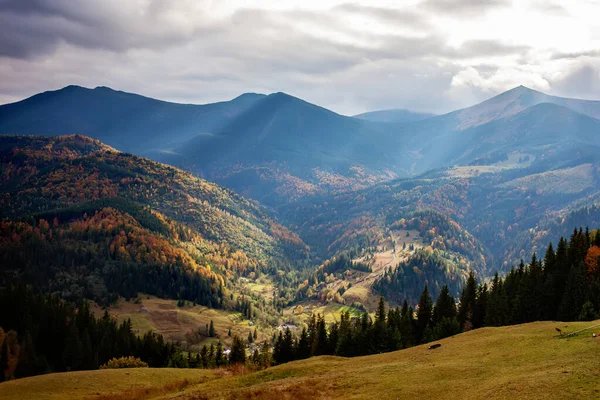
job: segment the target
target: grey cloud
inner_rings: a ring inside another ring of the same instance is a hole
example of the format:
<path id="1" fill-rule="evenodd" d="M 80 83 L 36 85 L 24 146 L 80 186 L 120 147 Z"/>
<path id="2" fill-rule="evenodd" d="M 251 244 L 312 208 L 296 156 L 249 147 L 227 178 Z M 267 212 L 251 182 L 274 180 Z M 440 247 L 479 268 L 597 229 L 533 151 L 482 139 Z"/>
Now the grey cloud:
<path id="1" fill-rule="evenodd" d="M 97 48 L 120 52 L 135 48 L 162 48 L 186 43 L 198 35 L 210 33 L 218 29 L 209 22 L 202 19 L 202 15 L 198 16 L 195 24 L 190 29 L 164 17 L 167 11 L 178 3 L 171 3 L 161 0 L 153 0 L 146 2 L 145 7 L 137 8 L 133 7 L 134 3 L 124 2 L 120 3 L 115 0 L 108 0 L 100 2 L 90 1 L 44 0 L 0 0 L 0 55 L 18 58 L 25 58 L 50 53 L 62 42 L 93 49 Z"/>
<path id="2" fill-rule="evenodd" d="M 554 53 L 551 57 L 551 59 L 557 60 L 558 59 L 575 59 L 581 57 L 600 57 L 600 49 L 596 49 L 592 50 L 579 52 L 565 53 Z"/>
<path id="3" fill-rule="evenodd" d="M 484 13 L 490 10 L 501 7 L 508 6 L 511 4 L 511 0 L 425 0 L 419 6 L 432 11 L 441 12 L 450 15 L 479 14 Z"/>
<path id="4" fill-rule="evenodd" d="M 574 68 L 565 76 L 559 79 L 552 81 L 552 86 L 555 92 L 564 96 L 571 97 L 575 97 L 593 99 L 597 99 L 600 92 L 600 62 L 595 63 L 591 62 L 584 62 Z"/>
<path id="5" fill-rule="evenodd" d="M 503 6 L 504 1 L 427 1 L 410 9 L 398 10 L 347 3 L 323 12 L 300 9 L 276 10 L 241 8 L 231 14 L 211 15 L 210 2 L 151 0 L 126 1 L 120 0 L 0 0 L 0 100 L 22 98 L 38 92 L 73 84 L 93 87 L 102 85 L 172 101 L 203 103 L 230 99 L 244 92 L 287 92 L 342 113 L 351 114 L 379 108 L 406 108 L 422 111 L 444 112 L 485 99 L 490 93 L 474 87 L 452 88 L 452 78 L 467 66 L 473 66 L 484 79 L 495 75 L 494 57 L 528 54 L 529 65 L 539 63 L 539 56 L 526 47 L 511 45 L 498 40 L 468 40 L 458 47 L 449 46 L 447 37 L 432 22 L 434 17 L 447 14 L 457 18 Z M 381 29 L 371 30 L 353 22 L 358 14 Z M 562 84 L 565 91 L 575 87 L 565 80 Z M 471 65 L 475 62 L 485 62 L 489 65 Z"/>
<path id="6" fill-rule="evenodd" d="M 461 47 L 454 52 L 454 58 L 460 58 L 478 56 L 478 57 L 493 56 L 501 56 L 513 54 L 521 54 L 529 50 L 529 47 L 525 46 L 508 45 L 496 40 L 470 40 L 463 43 Z"/>
<path id="7" fill-rule="evenodd" d="M 412 10 L 398 10 L 389 8 L 366 6 L 353 3 L 347 3 L 334 7 L 332 10 L 333 13 L 368 16 L 376 19 L 382 22 L 395 25 L 400 25 L 421 30 L 429 29 L 431 26 L 430 18 L 425 14 Z"/>
<path id="8" fill-rule="evenodd" d="M 530 6 L 533 9 L 539 11 L 547 15 L 549 14 L 557 16 L 566 16 L 570 15 L 568 11 L 559 2 L 548 0 L 539 0 L 531 2 Z"/>

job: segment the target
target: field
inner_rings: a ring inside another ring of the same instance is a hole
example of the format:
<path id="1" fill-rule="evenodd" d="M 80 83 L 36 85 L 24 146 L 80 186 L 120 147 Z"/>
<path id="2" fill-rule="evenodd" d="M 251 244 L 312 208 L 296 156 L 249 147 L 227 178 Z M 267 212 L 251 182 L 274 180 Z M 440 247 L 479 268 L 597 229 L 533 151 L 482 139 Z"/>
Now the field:
<path id="1" fill-rule="evenodd" d="M 121 301 L 118 306 L 109 308 L 109 313 L 115 317 L 120 322 L 130 318 L 134 330 L 137 334 L 143 334 L 150 330 L 161 334 L 169 340 L 188 344 L 187 332 L 199 330 L 202 334 L 198 343 L 192 343 L 192 350 L 198 351 L 200 346 L 221 340 L 226 346 L 230 344 L 232 338 L 228 336 L 228 330 L 231 329 L 232 335 L 236 334 L 245 339 L 250 331 L 254 332 L 255 326 L 250 325 L 250 321 L 244 318 L 241 313 L 216 309 L 210 309 L 203 306 L 187 304 L 183 307 L 177 307 L 177 301 L 157 298 L 141 294 L 139 303 Z M 209 338 L 205 336 L 206 327 L 212 319 L 218 338 Z M 272 335 L 272 328 L 258 327 L 258 340 L 262 341 L 267 335 Z M 96 313 L 99 317 L 104 312 L 97 308 Z"/>
<path id="2" fill-rule="evenodd" d="M 422 240 L 419 237 L 419 231 L 415 230 L 392 230 L 384 242 L 378 246 L 375 252 L 367 257 L 363 257 L 354 261 L 366 262 L 371 266 L 372 272 L 368 274 L 361 274 L 358 279 L 353 279 L 349 281 L 353 285 L 343 295 L 347 305 L 356 302 L 360 302 L 370 311 L 375 311 L 380 297 L 370 290 L 374 282 L 383 275 L 386 269 L 390 267 L 395 268 L 400 262 L 405 260 L 415 250 L 409 250 L 409 246 L 413 245 L 415 249 L 423 246 Z"/>
<path id="3" fill-rule="evenodd" d="M 233 374 L 223 371 L 155 370 L 151 369 L 83 372 L 47 375 L 0 384 L 0 398 L 23 399 L 124 399 L 133 397 L 92 395 L 96 392 L 104 395 L 111 392 L 126 392 L 133 386 L 146 387 L 149 394 L 143 398 L 190 400 L 195 399 L 327 399 L 331 398 L 356 399 L 375 398 L 382 399 L 506 399 L 585 399 L 600 398 L 600 338 L 592 338 L 592 331 L 586 331 L 569 338 L 558 338 L 555 326 L 568 333 L 600 322 L 570 323 L 542 322 L 499 328 L 486 328 L 469 332 L 439 341 L 442 347 L 430 351 L 426 345 L 391 353 L 348 359 L 337 357 L 319 357 L 287 364 L 252 373 Z M 189 379 L 188 385 L 167 385 L 182 379 Z"/>

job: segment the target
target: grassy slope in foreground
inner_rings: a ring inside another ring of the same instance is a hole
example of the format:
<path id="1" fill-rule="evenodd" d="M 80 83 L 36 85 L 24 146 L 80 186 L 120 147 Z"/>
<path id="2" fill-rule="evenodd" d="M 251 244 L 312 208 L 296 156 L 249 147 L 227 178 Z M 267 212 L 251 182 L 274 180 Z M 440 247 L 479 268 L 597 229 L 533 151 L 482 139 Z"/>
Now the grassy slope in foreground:
<path id="1" fill-rule="evenodd" d="M 600 397 L 600 357 L 600 338 L 592 338 L 591 330 L 566 339 L 558 339 L 554 328 L 559 327 L 568 333 L 600 322 L 596 321 L 568 323 L 542 322 L 499 328 L 484 328 L 441 340 L 442 347 L 429 351 L 425 345 L 397 352 L 350 359 L 335 357 L 320 357 L 294 362 L 247 375 L 225 376 L 215 371 L 191 370 L 165 370 L 160 382 L 150 383 L 157 370 L 97 371 L 47 375 L 0 384 L 0 398 L 22 399 L 31 398 L 54 398 L 45 395 L 49 390 L 65 399 L 85 398 L 91 392 L 83 387 L 94 385 L 96 392 L 104 394 L 126 390 L 133 385 L 158 385 L 162 387 L 169 382 L 186 378 L 201 383 L 168 393 L 158 393 L 142 398 L 181 399 L 243 398 L 286 399 L 342 398 L 347 399 L 377 398 L 382 399 L 410 398 L 463 399 L 502 399 L 510 397 L 522 399 L 587 399 Z M 82 390 L 73 390 L 76 385 Z"/>

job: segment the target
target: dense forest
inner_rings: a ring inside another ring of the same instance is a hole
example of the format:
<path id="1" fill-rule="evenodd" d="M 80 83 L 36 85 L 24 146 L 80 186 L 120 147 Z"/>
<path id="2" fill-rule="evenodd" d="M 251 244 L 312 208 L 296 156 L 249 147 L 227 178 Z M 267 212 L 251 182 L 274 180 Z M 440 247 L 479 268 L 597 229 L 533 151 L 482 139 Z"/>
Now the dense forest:
<path id="1" fill-rule="evenodd" d="M 174 345 L 163 340 L 162 336 L 149 332 L 140 336 L 133 332 L 130 320 L 119 324 L 106 312 L 102 318 L 96 318 L 90 309 L 88 304 L 84 302 L 76 306 L 53 295 L 43 294 L 24 286 L 4 288 L 0 290 L 0 307 L 2 314 L 0 321 L 0 381 L 14 377 L 22 377 L 51 372 L 69 371 L 87 369 L 96 369 L 111 359 L 126 356 L 136 356 L 152 367 L 166 367 L 176 352 Z"/>
<path id="2" fill-rule="evenodd" d="M 523 263 L 513 269 L 503 278 L 496 274 L 490 284 L 478 283 L 473 273 L 469 274 L 458 301 L 450 295 L 449 286 L 443 286 L 435 303 L 427 286 L 423 290 L 415 309 L 405 300 L 401 307 L 386 310 L 382 296 L 373 320 L 368 313 L 353 319 L 348 312 L 342 314 L 340 321 L 328 326 L 322 317 L 314 317 L 299 335 L 293 335 L 289 329 L 280 333 L 274 342 L 273 357 L 275 364 L 320 355 L 359 356 L 396 350 L 436 340 L 469 330 L 489 326 L 511 325 L 541 320 L 588 321 L 598 318 L 600 309 L 600 231 L 591 232 L 580 229 L 574 231 L 569 240 L 561 238 L 555 250 L 553 244 L 549 245 L 543 259 L 538 259 L 534 253 L 528 266 Z"/>
<path id="3" fill-rule="evenodd" d="M 600 313 L 600 233 L 580 229 L 546 249 L 543 255 L 510 269 L 511 260 L 498 264 L 501 272 L 488 281 L 493 254 L 459 222 L 470 211 L 465 205 L 465 193 L 474 188 L 467 182 L 398 181 L 392 184 L 406 195 L 378 214 L 360 211 L 365 204 L 382 206 L 388 199 L 389 186 L 352 194 L 361 197 L 344 208 L 345 194 L 317 207 L 311 218 L 286 229 L 255 203 L 175 168 L 123 153 L 83 136 L 48 138 L 5 137 L 0 140 L 0 251 L 0 379 L 58 371 L 97 368 L 116 358 L 133 356 L 153 367 L 221 367 L 229 363 L 250 362 L 257 368 L 317 355 L 357 356 L 396 350 L 443 338 L 469 329 L 542 320 L 590 320 Z M 366 312 L 356 317 L 345 311 L 336 323 L 327 324 L 323 316 L 313 314 L 306 327 L 295 330 L 283 329 L 248 356 L 245 347 L 255 339 L 250 333 L 247 341 L 235 336 L 227 357 L 221 343 L 205 346 L 197 354 L 185 353 L 155 333 L 134 332 L 131 323 L 93 315 L 87 300 L 105 308 L 119 299 L 134 300 L 139 293 L 237 312 L 246 319 L 270 326 L 281 325 L 285 308 L 304 302 L 341 304 Z M 599 208 L 595 206 L 568 214 L 562 220 L 516 236 L 519 243 L 530 243 L 537 252 L 543 238 L 551 239 L 569 223 L 584 224 L 588 218 L 595 227 Z M 382 296 L 373 316 L 361 302 L 346 301 L 343 294 L 367 275 L 373 285 L 360 288 Z M 267 298 L 243 285 L 266 274 L 273 290 Z M 393 264 L 375 266 L 374 253 L 390 252 Z M 302 220 L 310 206 L 299 204 L 287 211 Z M 410 246 L 397 256 L 396 247 L 410 236 Z M 477 225 L 475 232 L 489 232 L 489 226 Z M 301 233 L 313 247 L 309 247 L 290 228 Z M 505 254 L 515 255 L 516 249 L 503 248 Z M 418 210 L 407 205 L 418 202 Z M 384 299 L 393 306 L 387 310 Z"/>

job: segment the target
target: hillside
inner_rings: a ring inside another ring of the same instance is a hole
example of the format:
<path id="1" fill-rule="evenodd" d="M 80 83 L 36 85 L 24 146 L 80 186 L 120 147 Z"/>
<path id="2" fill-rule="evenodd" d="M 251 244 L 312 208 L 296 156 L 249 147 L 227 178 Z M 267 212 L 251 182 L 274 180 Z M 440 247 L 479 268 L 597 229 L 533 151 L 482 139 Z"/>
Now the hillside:
<path id="1" fill-rule="evenodd" d="M 560 167 L 572 167 L 585 163 L 598 163 L 598 141 L 600 102 L 555 97 L 520 86 L 471 107 L 438 116 L 423 115 L 402 110 L 384 110 L 352 117 L 346 117 L 284 93 L 274 93 L 269 95 L 245 94 L 230 101 L 204 105 L 174 104 L 102 87 L 93 89 L 70 86 L 57 91 L 42 93 L 17 103 L 0 106 L 0 133 L 48 135 L 82 133 L 104 142 L 118 149 L 187 169 L 198 175 L 273 207 L 306 198 L 334 195 L 348 191 L 359 190 L 397 178 L 414 177 L 429 170 L 455 166 L 486 165 L 492 168 L 513 169 L 525 166 L 534 167 L 541 173 Z"/>
<path id="2" fill-rule="evenodd" d="M 102 141 L 123 151 L 144 155 L 163 150 L 175 144 L 201 134 L 210 134 L 247 109 L 264 95 L 248 93 L 229 101 L 203 105 L 181 104 L 162 101 L 105 87 L 90 89 L 78 86 L 69 86 L 59 90 L 41 93 L 19 102 L 0 106 L 0 134 L 26 134 L 49 135 L 83 134 Z"/>
<path id="3" fill-rule="evenodd" d="M 600 120 L 577 111 L 583 107 L 570 108 L 565 105 L 573 104 L 566 101 L 551 102 L 554 98 L 523 88 L 517 88 L 472 107 L 415 123 L 405 128 L 410 131 L 410 140 L 406 147 L 416 156 L 414 173 L 424 172 L 430 169 L 459 165 L 495 163 L 508 158 L 510 154 L 521 153 L 520 159 L 526 159 L 528 165 L 536 165 L 544 171 L 563 165 L 593 161 L 598 164 L 598 132 L 600 132 Z M 549 102 L 538 102 L 525 106 L 527 98 L 539 96 Z"/>
<path id="4" fill-rule="evenodd" d="M 3 172 L 0 182 L 0 207 L 4 219 L 1 232 L 4 263 L 3 274 L 19 271 L 49 290 L 68 290 L 67 295 L 78 297 L 76 287 L 80 287 L 86 297 L 105 301 L 115 294 L 134 298 L 138 290 L 173 298 L 180 296 L 206 305 L 222 303 L 223 290 L 218 287 L 239 274 L 270 272 L 296 264 L 300 266 L 307 257 L 308 249 L 298 237 L 269 217 L 261 207 L 227 190 L 182 171 L 147 159 L 119 152 L 93 139 L 76 135 L 63 137 L 0 136 L 0 161 Z M 186 271 L 194 271 L 211 280 L 211 297 L 204 300 L 195 297 L 193 283 L 180 288 L 163 289 L 143 286 L 140 282 L 168 285 L 168 281 L 159 280 L 156 274 L 166 273 L 175 265 Z M 139 278 L 137 285 L 124 278 L 118 279 L 108 271 L 113 270 L 120 276 L 126 277 L 128 272 L 154 275 L 155 279 Z M 80 268 L 87 269 L 87 274 L 81 275 Z"/>
<path id="5" fill-rule="evenodd" d="M 559 327 L 566 333 L 598 324 L 600 321 L 571 323 L 539 322 L 508 327 L 479 329 L 438 341 L 442 347 L 429 351 L 425 345 L 391 353 L 349 359 L 338 357 L 318 357 L 270 368 L 263 371 L 238 375 L 223 371 L 143 369 L 129 370 L 108 370 L 55 374 L 23 379 L 0 384 L 0 393 L 9 399 L 79 399 L 88 398 L 107 399 L 126 398 L 144 388 L 144 399 L 216 399 L 227 398 L 288 399 L 340 398 L 348 399 L 409 397 L 453 399 L 459 391 L 464 399 L 486 398 L 501 399 L 509 397 L 545 399 L 587 399 L 597 397 L 600 364 L 595 351 L 600 339 L 592 337 L 590 330 L 565 339 L 558 338 L 554 328 Z"/>
<path id="6" fill-rule="evenodd" d="M 248 196 L 269 204 L 278 204 L 302 197 L 364 187 L 397 176 L 393 171 L 399 155 L 389 151 L 386 146 L 400 147 L 399 137 L 392 135 L 393 126 L 343 116 L 283 93 L 274 93 L 262 99 L 214 135 L 201 135 L 173 149 L 172 153 L 164 155 L 164 161 L 170 163 L 185 160 L 183 166 Z"/>

